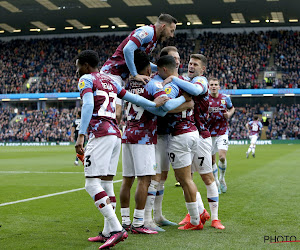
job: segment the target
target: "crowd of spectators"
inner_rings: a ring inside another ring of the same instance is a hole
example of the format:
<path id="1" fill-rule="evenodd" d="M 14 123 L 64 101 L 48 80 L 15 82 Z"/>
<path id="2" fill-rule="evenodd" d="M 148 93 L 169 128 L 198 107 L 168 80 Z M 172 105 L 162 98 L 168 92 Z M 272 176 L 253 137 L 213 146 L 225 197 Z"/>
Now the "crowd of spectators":
<path id="1" fill-rule="evenodd" d="M 47 110 L 35 110 L 31 111 L 25 110 L 20 111 L 13 108 L 0 108 L 0 142 L 47 142 L 70 141 L 72 123 L 76 119 L 77 108 L 71 109 L 62 109 L 50 108 Z M 239 140 L 248 139 L 247 131 L 245 126 L 249 121 L 253 119 L 254 115 L 261 114 L 265 111 L 273 111 L 273 116 L 268 121 L 268 125 L 265 130 L 267 139 L 300 139 L 300 104 L 292 105 L 279 104 L 275 107 L 271 107 L 267 104 L 263 105 L 258 104 L 253 107 L 247 105 L 244 107 L 237 107 L 234 115 L 229 121 L 229 127 L 230 131 L 229 136 L 230 140 Z M 125 125 L 123 121 L 120 127 Z"/>
<path id="2" fill-rule="evenodd" d="M 207 72 L 208 77 L 213 76 L 220 79 L 220 84 L 226 89 L 264 88 L 263 82 L 258 82 L 258 76 L 259 72 L 265 69 L 268 64 L 271 50 L 271 46 L 270 33 L 265 33 L 261 32 L 257 33 L 252 32 L 248 34 L 244 33 L 236 34 L 206 33 L 199 35 L 198 39 L 200 42 L 200 52 L 206 56 L 208 61 Z"/>
<path id="3" fill-rule="evenodd" d="M 300 85 L 300 56 L 299 52 L 300 44 L 300 31 L 281 31 L 277 33 L 278 39 L 278 46 L 276 46 L 274 57 L 275 64 L 279 70 L 283 71 L 282 80 L 282 87 L 289 88 L 298 88 Z"/>
<path id="4" fill-rule="evenodd" d="M 49 142 L 66 141 L 70 141 L 71 129 L 72 123 L 75 119 L 77 110 L 75 109 L 63 109 L 59 110 L 55 108 L 50 108 L 47 110 L 40 110 L 26 111 L 28 110 L 19 111 L 12 108 L 6 109 L 0 108 L 0 142 Z"/>
<path id="5" fill-rule="evenodd" d="M 190 54 L 195 52 L 207 55 L 208 65 L 205 77 L 214 76 L 220 78 L 221 88 L 228 89 L 266 88 L 266 83 L 262 79 L 258 79 L 260 71 L 265 70 L 268 65 L 272 51 L 272 38 L 277 37 L 279 42 L 275 47 L 274 62 L 276 67 L 283 71 L 282 79 L 273 82 L 273 88 L 296 88 L 300 85 L 299 70 L 300 55 L 296 52 L 300 44 L 300 37 L 299 32 L 278 32 L 236 33 L 232 34 L 214 33 L 209 32 L 201 34 L 195 39 L 189 37 L 187 33 L 178 33 L 174 38 L 157 47 L 152 56 L 153 63 L 158 59 L 159 51 L 163 46 L 172 45 L 177 47 L 181 57 L 180 73 L 186 72 Z M 57 38 L 46 39 L 14 40 L 7 42 L 0 41 L 0 94 L 5 94 L 27 92 L 32 93 L 77 92 L 77 79 L 74 59 L 79 52 L 86 49 L 93 49 L 99 53 L 101 66 L 111 56 L 125 36 L 108 35 L 103 37 L 93 36 L 89 37 Z M 24 84 L 31 77 L 38 77 L 38 80 L 31 83 Z"/>
<path id="6" fill-rule="evenodd" d="M 266 138 L 274 140 L 277 139 L 300 139 L 300 104 L 290 105 L 283 104 L 279 104 L 275 107 L 269 107 L 266 103 L 263 107 L 258 104 L 253 107 L 248 106 L 237 108 L 234 115 L 229 122 L 230 131 L 229 136 L 230 139 L 235 140 L 248 139 L 247 131 L 245 126 L 248 122 L 252 120 L 254 115 L 261 115 L 265 111 L 271 111 L 273 115 L 267 121 L 267 125 L 265 128 Z"/>

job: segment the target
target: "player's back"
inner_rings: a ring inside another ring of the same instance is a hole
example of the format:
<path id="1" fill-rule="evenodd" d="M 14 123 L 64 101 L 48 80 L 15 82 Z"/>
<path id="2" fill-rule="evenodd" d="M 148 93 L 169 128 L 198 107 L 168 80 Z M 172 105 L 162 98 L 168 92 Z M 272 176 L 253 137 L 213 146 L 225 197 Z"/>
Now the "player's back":
<path id="1" fill-rule="evenodd" d="M 253 120 L 255 121 L 250 121 L 249 123 L 250 135 L 256 135 L 258 136 L 259 134 L 260 129 L 261 131 L 262 126 L 261 122 L 257 120 Z"/>
<path id="2" fill-rule="evenodd" d="M 112 79 L 104 74 L 97 72 L 89 74 L 83 75 L 80 79 L 79 84 L 79 88 L 82 96 L 85 92 L 92 92 L 94 95 L 94 107 L 92 116 L 91 120 L 89 124 L 88 132 L 91 136 L 91 132 L 95 137 L 99 137 L 109 135 L 115 135 L 121 138 L 120 132 L 117 125 L 116 118 L 116 100 L 118 91 L 116 86 Z"/>
<path id="3" fill-rule="evenodd" d="M 137 29 L 131 32 L 121 43 L 117 48 L 115 52 L 104 64 L 101 70 L 106 73 L 110 73 L 114 75 L 120 75 L 122 78 L 124 80 L 128 78 L 130 73 L 125 60 L 123 50 L 127 43 L 131 40 L 136 44 L 138 48 L 144 51 L 148 54 L 152 52 L 155 47 L 157 43 L 156 34 L 154 24 L 149 26 L 144 26 Z M 151 37 L 150 41 L 146 40 L 146 43 L 142 43 L 147 36 Z"/>
<path id="4" fill-rule="evenodd" d="M 126 108 L 126 118 L 127 116 L 126 127 L 122 139 L 122 143 L 135 144 L 157 144 L 157 116 L 147 111 L 143 108 L 129 102 Z M 133 93 L 136 93 L 151 101 L 157 97 L 165 93 L 162 88 L 161 83 L 156 83 L 152 80 L 145 85 L 143 82 L 130 79 L 128 83 L 126 84 L 125 89 Z"/>

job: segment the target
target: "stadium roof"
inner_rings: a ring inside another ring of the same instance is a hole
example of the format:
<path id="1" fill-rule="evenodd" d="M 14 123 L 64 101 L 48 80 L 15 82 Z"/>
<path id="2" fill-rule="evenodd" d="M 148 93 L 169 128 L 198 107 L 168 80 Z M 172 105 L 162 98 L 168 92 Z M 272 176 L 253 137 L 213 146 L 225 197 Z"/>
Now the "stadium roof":
<path id="1" fill-rule="evenodd" d="M 4 1 L 0 0 L 0 37 L 20 35 L 53 34 L 111 31 L 125 31 L 134 29 L 139 25 L 152 23 L 160 13 L 168 13 L 176 17 L 181 24 L 177 29 L 195 28 L 199 29 L 206 28 L 251 27 L 292 26 L 299 26 L 300 12 L 300 0 L 106 0 L 8 0 Z"/>

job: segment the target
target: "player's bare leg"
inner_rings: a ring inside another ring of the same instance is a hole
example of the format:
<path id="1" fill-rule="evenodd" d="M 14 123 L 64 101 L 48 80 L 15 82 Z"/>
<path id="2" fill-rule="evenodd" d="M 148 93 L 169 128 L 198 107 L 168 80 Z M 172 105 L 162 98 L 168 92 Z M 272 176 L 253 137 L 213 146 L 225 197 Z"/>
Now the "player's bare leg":
<path id="1" fill-rule="evenodd" d="M 191 166 L 187 166 L 187 167 L 176 169 L 174 169 L 175 174 L 176 178 L 180 183 L 183 190 L 187 209 L 190 215 L 190 222 L 188 223 L 185 226 L 178 228 L 184 230 L 190 229 L 197 230 L 203 229 L 203 226 L 200 220 L 200 217 L 196 200 L 197 187 L 196 186 L 192 179 L 191 172 Z"/>
<path id="2" fill-rule="evenodd" d="M 120 200 L 121 208 L 122 224 L 123 228 L 127 231 L 131 230 L 130 229 L 131 224 L 130 215 L 130 191 L 132 186 L 135 179 L 135 177 L 123 177 L 122 184 L 120 191 Z"/>
<path id="3" fill-rule="evenodd" d="M 219 177 L 220 188 L 223 193 L 226 193 L 227 189 L 227 186 L 225 180 L 225 175 L 227 167 L 227 163 L 226 156 L 227 151 L 225 150 L 221 150 L 220 148 L 219 153 L 219 163 L 218 163 L 220 171 L 220 179 Z"/>
<path id="4" fill-rule="evenodd" d="M 218 229 L 224 229 L 225 227 L 223 226 L 218 218 L 218 210 L 219 200 L 218 189 L 216 183 L 214 179 L 213 172 L 206 174 L 200 174 L 201 177 L 206 186 L 207 192 L 207 197 L 210 208 L 211 214 L 212 226 Z"/>
<path id="5" fill-rule="evenodd" d="M 216 163 L 216 154 L 212 155 L 212 166 L 214 178 L 216 182 L 218 189 L 218 193 L 221 194 L 220 183 L 219 184 L 218 171 L 218 167 Z"/>

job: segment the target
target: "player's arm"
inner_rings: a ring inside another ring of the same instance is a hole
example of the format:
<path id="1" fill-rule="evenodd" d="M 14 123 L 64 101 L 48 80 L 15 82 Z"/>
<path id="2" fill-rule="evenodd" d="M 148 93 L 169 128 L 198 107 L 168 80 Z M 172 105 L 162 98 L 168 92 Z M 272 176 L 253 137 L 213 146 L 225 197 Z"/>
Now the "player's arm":
<path id="1" fill-rule="evenodd" d="M 208 85 L 204 80 L 199 77 L 196 77 L 190 82 L 183 80 L 175 76 L 170 76 L 164 80 L 164 84 L 169 82 L 173 82 L 175 84 L 180 88 L 186 92 L 194 96 L 199 96 L 197 95 L 203 94 L 207 91 Z M 198 84 L 193 84 L 195 83 L 200 83 Z"/>
<path id="2" fill-rule="evenodd" d="M 79 92 L 80 90 L 80 95 L 83 101 L 83 104 L 81 114 L 81 120 L 80 129 L 78 133 L 78 137 L 75 145 L 76 153 L 83 155 L 84 153 L 84 147 L 83 149 L 84 142 L 84 138 L 90 121 L 93 113 L 94 103 L 93 89 L 93 84 L 92 80 L 88 77 L 84 75 L 84 76 L 80 78 L 78 86 Z"/>
<path id="3" fill-rule="evenodd" d="M 194 101 L 192 100 L 188 101 L 187 101 L 178 107 L 168 112 L 169 113 L 179 113 L 188 109 L 193 109 L 194 107 Z"/>
<path id="4" fill-rule="evenodd" d="M 187 96 L 189 95 L 183 95 L 177 98 L 179 91 L 178 87 L 173 84 L 169 84 L 165 86 L 164 91 L 170 99 L 162 106 L 158 109 L 145 109 L 148 111 L 156 115 L 160 116 L 164 116 L 170 111 L 177 108 L 181 105 L 187 101 L 188 101 L 191 99 Z M 156 92 L 163 92 L 162 89 L 157 90 L 158 87 L 159 89 L 159 84 L 152 84 L 152 91 L 154 87 Z M 153 94 L 154 96 L 156 95 L 154 94 Z"/>
<path id="5" fill-rule="evenodd" d="M 143 44 L 151 41 L 153 37 L 154 33 L 153 29 L 149 27 L 143 27 L 137 30 L 127 43 L 123 49 L 123 52 L 126 64 L 131 74 L 134 78 L 136 80 L 142 81 L 146 84 L 145 80 L 150 80 L 150 77 L 143 75 L 139 75 L 137 72 L 136 67 L 134 63 L 134 51 L 143 45 Z M 152 65 L 151 68 L 153 67 Z"/>
<path id="6" fill-rule="evenodd" d="M 71 142 L 74 142 L 74 133 L 75 131 L 74 122 L 71 129 L 71 139 L 70 137 Z"/>

